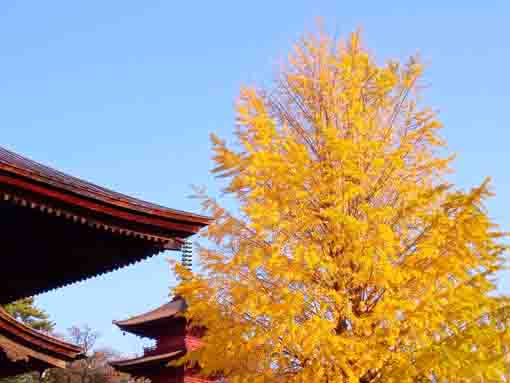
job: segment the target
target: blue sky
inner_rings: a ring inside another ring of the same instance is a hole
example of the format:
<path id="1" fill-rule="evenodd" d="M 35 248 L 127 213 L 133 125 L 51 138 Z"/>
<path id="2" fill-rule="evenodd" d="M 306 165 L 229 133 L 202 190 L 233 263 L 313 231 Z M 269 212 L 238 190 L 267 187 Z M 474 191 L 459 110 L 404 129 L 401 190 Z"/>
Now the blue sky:
<path id="1" fill-rule="evenodd" d="M 427 103 L 440 111 L 445 127 L 443 132 L 453 151 L 458 153 L 453 180 L 462 187 L 474 185 L 490 174 L 497 196 L 489 202 L 490 215 L 507 230 L 510 223 L 510 176 L 508 172 L 510 61 L 510 2 L 493 0 L 490 7 L 479 1 L 448 2 L 440 1 L 415 2 L 271 1 L 244 2 L 107 1 L 90 1 L 1 2 L 0 7 L 0 117 L 1 145 L 69 173 L 128 194 L 176 208 L 198 211 L 196 202 L 187 198 L 191 184 L 207 185 L 213 193 L 218 189 L 209 172 L 211 167 L 209 133 L 214 132 L 229 140 L 233 129 L 233 102 L 242 84 L 268 85 L 276 66 L 304 31 L 314 29 L 316 17 L 322 17 L 328 31 L 341 37 L 362 25 L 366 44 L 379 59 L 400 58 L 419 52 L 428 66 L 426 80 L 430 87 L 424 96 Z M 169 253 L 118 272 L 40 296 L 37 302 L 49 312 L 62 333 L 70 325 L 86 323 L 103 333 L 99 346 L 108 345 L 128 354 L 140 351 L 141 342 L 133 336 L 124 336 L 111 325 L 111 321 L 142 312 L 164 303 L 173 280 L 165 258 L 178 255 Z M 510 281 L 501 282 L 501 290 L 510 289 Z"/>

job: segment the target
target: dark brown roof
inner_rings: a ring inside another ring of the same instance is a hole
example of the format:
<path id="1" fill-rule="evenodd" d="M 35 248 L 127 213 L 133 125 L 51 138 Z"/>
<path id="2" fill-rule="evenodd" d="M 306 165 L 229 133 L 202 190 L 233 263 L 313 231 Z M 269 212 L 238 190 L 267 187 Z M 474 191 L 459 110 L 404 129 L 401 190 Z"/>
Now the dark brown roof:
<path id="1" fill-rule="evenodd" d="M 1 306 L 0 308 L 0 329 L 4 329 L 9 328 L 16 329 L 16 336 L 36 344 L 48 346 L 49 345 L 66 353 L 66 357 L 71 360 L 83 353 L 83 350 L 77 346 L 50 335 L 37 331 L 18 321 L 4 310 Z"/>
<path id="2" fill-rule="evenodd" d="M 125 209 L 132 210 L 137 212 L 169 219 L 178 219 L 187 222 L 205 225 L 209 223 L 209 218 L 204 216 L 190 213 L 165 207 L 128 196 L 96 185 L 72 176 L 38 163 L 4 148 L 0 147 L 0 170 L 15 174 L 33 181 L 42 183 L 57 189 L 62 190 L 109 205 L 113 205 Z"/>
<path id="3" fill-rule="evenodd" d="M 184 239 L 196 233 L 209 223 L 210 219 L 203 216 L 167 208 L 118 193 L 68 175 L 33 161 L 0 147 L 0 240 L 2 244 L 2 266 L 0 270 L 0 304 L 41 293 L 130 265 L 166 250 L 179 250 Z"/>
<path id="4" fill-rule="evenodd" d="M 149 356 L 144 356 L 136 358 L 124 360 L 115 361 L 109 362 L 113 367 L 122 371 L 129 367 L 141 367 L 144 365 L 153 363 L 158 362 L 167 362 L 171 360 L 177 359 L 177 357 L 182 355 L 186 352 L 185 348 L 167 353 L 157 355 Z"/>
<path id="5" fill-rule="evenodd" d="M 158 321 L 174 318 L 178 314 L 182 313 L 187 309 L 187 305 L 184 299 L 180 297 L 176 297 L 172 301 L 146 313 L 135 316 L 125 320 L 117 321 L 112 322 L 124 331 L 147 337 L 147 329 L 150 334 L 151 325 Z"/>
<path id="6" fill-rule="evenodd" d="M 0 307 L 0 377 L 5 377 L 35 370 L 42 370 L 54 367 L 65 367 L 66 363 L 83 357 L 83 351 L 78 347 L 53 337 L 34 330 L 16 320 Z"/>

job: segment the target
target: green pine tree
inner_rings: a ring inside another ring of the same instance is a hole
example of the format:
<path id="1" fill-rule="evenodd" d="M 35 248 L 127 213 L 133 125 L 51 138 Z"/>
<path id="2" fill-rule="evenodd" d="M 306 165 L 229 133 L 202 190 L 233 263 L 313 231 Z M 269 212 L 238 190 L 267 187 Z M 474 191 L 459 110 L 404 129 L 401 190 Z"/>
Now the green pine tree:
<path id="1" fill-rule="evenodd" d="M 39 331 L 50 333 L 54 330 L 55 324 L 49 320 L 48 314 L 44 311 L 35 306 L 34 298 L 30 297 L 16 301 L 3 307 L 6 311 L 16 319 L 26 325 Z M 0 383 L 36 383 L 41 382 L 41 377 L 39 372 L 33 372 L 3 379 L 0 379 Z"/>
<path id="2" fill-rule="evenodd" d="M 42 332 L 52 332 L 54 328 L 54 323 L 49 320 L 47 313 L 35 306 L 34 297 L 25 298 L 4 306 L 7 312 L 19 321 L 30 327 Z"/>

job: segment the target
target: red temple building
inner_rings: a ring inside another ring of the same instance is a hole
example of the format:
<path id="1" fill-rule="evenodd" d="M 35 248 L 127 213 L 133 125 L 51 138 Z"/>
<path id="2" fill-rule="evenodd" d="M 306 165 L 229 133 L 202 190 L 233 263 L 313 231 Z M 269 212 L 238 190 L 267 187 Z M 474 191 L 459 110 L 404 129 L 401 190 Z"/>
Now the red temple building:
<path id="1" fill-rule="evenodd" d="M 111 364 L 117 371 L 127 373 L 136 378 L 148 378 L 153 383 L 202 383 L 211 382 L 215 380 L 200 377 L 198 368 L 183 366 L 174 366 L 169 363 L 183 356 L 189 351 L 200 347 L 200 331 L 190 326 L 181 314 L 186 310 L 186 303 L 182 298 L 176 297 L 170 302 L 152 311 L 126 320 L 113 322 L 122 330 L 143 337 L 155 340 L 155 346 L 144 349 L 144 356 L 126 360 L 111 362 Z"/>
<path id="2" fill-rule="evenodd" d="M 6 313 L 1 306 L 21 298 L 28 297 L 109 272 L 140 261 L 166 250 L 180 250 L 185 239 L 195 233 L 210 222 L 207 217 L 167 208 L 118 193 L 65 174 L 4 149 L 0 147 L 0 239 L 2 244 L 0 269 L 0 378 L 31 371 L 41 371 L 53 367 L 64 367 L 68 363 L 82 356 L 81 350 L 77 347 L 24 326 Z"/>

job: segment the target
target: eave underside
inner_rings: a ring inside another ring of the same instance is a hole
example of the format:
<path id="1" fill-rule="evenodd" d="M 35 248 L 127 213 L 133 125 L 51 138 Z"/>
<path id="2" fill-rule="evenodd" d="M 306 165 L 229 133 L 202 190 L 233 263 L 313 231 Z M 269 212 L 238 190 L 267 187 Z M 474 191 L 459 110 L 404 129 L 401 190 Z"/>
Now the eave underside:
<path id="1" fill-rule="evenodd" d="M 152 374 L 156 375 L 160 369 L 170 367 L 169 363 L 177 359 L 185 354 L 187 350 L 183 349 L 163 354 L 151 356 L 147 356 L 126 360 L 111 362 L 110 364 L 118 371 L 131 374 L 135 376 L 149 376 Z"/>
<path id="2" fill-rule="evenodd" d="M 167 208 L 117 193 L 52 169 L 11 152 L 0 147 L 0 238 L 2 245 L 0 276 L 0 305 L 22 298 L 38 294 L 121 268 L 157 254 L 165 250 L 179 250 L 184 239 L 194 234 L 210 222 L 207 217 Z M 79 351 L 70 345 L 43 335 L 27 328 L 9 317 L 0 308 L 0 377 L 51 367 L 64 367 L 66 362 L 76 359 Z"/>
<path id="3" fill-rule="evenodd" d="M 3 245 L 2 256 L 0 304 L 44 292 L 124 267 L 157 254 L 165 250 L 179 250 L 184 239 L 198 231 L 203 225 L 166 221 L 162 223 L 160 219 L 135 215 L 131 212 L 112 210 L 101 211 L 95 204 L 81 206 L 88 201 L 81 200 L 79 205 L 69 205 L 61 201 L 35 192 L 39 190 L 20 189 L 16 179 L 4 180 L 0 170 L 0 239 Z"/>
<path id="4" fill-rule="evenodd" d="M 0 270 L 0 304 L 4 304 L 21 298 L 38 294 L 123 267 L 154 255 L 164 250 L 166 245 L 134 236 L 127 237 L 111 232 L 97 229 L 78 222 L 70 222 L 63 217 L 51 216 L 38 210 L 14 205 L 7 201 L 0 201 L 0 240 L 2 244 L 2 266 Z"/>
<path id="5" fill-rule="evenodd" d="M 76 346 L 33 330 L 18 322 L 4 311 L 1 307 L 0 309 L 0 378 L 11 376 L 32 371 L 44 371 L 45 369 L 55 367 L 64 368 L 67 363 L 82 357 L 82 350 Z"/>
<path id="6" fill-rule="evenodd" d="M 174 328 L 179 328 L 185 326 L 185 319 L 177 316 L 186 310 L 187 305 L 183 298 L 177 297 L 171 301 L 153 310 L 143 314 L 135 316 L 125 320 L 115 321 L 112 322 L 123 331 L 138 335 L 138 336 L 155 338 L 162 334 L 168 333 L 167 329 Z"/>
<path id="7" fill-rule="evenodd" d="M 204 226 L 209 222 L 209 218 L 199 215 L 166 207 L 145 201 L 102 187 L 62 172 L 0 147 L 0 180 L 5 182 L 4 174 L 8 177 L 26 181 L 33 185 L 37 185 L 48 190 L 43 194 L 64 197 L 76 196 L 83 200 L 95 201 L 105 206 L 129 210 L 155 219 L 158 217 L 164 220 L 172 220 L 195 225 Z"/>
<path id="8" fill-rule="evenodd" d="M 0 271 L 0 304 L 44 292 L 121 268 L 167 250 L 179 250 L 185 238 L 194 234 L 210 221 L 207 217 L 167 208 L 118 193 L 68 175 L 25 158 L 0 147 L 0 239 L 2 243 L 2 267 Z"/>

